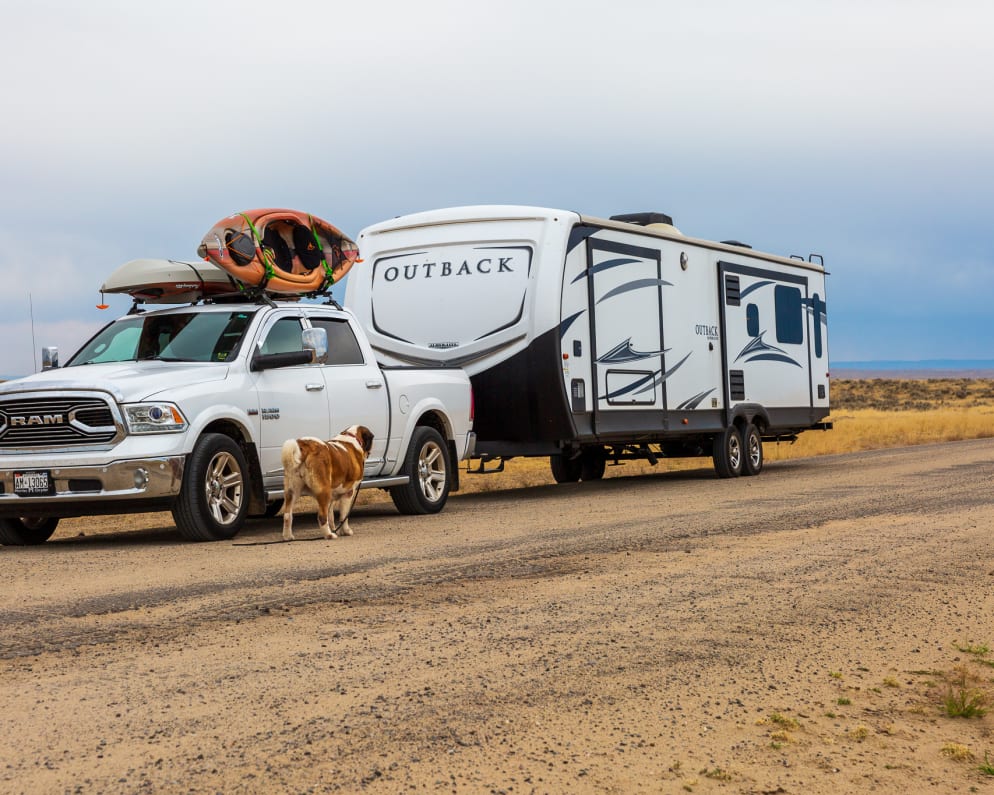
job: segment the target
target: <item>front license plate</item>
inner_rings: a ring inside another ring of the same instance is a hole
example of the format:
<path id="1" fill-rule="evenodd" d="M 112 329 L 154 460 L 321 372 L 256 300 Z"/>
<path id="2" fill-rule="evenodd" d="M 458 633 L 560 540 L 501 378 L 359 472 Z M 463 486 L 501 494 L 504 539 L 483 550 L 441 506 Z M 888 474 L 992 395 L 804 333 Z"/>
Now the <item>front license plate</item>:
<path id="1" fill-rule="evenodd" d="M 50 496 L 54 494 L 54 483 L 48 470 L 42 471 L 27 471 L 14 473 L 14 493 L 19 496 Z"/>

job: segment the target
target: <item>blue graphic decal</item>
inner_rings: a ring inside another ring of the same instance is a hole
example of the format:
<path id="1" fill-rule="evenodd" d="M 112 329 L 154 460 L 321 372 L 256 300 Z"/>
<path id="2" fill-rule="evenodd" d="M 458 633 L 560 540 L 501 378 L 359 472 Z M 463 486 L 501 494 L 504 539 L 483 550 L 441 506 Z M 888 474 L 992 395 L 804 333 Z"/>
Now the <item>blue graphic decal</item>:
<path id="1" fill-rule="evenodd" d="M 597 359 L 598 363 L 608 363 L 612 364 L 635 361 L 659 355 L 668 351 L 671 349 L 665 349 L 648 352 L 643 352 L 635 350 L 632 346 L 631 341 L 631 336 Z"/>
<path id="2" fill-rule="evenodd" d="M 617 295 L 647 287 L 666 286 L 672 286 L 672 283 L 666 281 L 661 279 L 639 279 L 617 287 L 608 292 L 597 301 L 598 304 Z"/>
<path id="3" fill-rule="evenodd" d="M 740 300 L 752 292 L 768 285 L 775 284 L 771 279 L 754 283 L 740 292 Z"/>
<path id="4" fill-rule="evenodd" d="M 567 330 L 580 315 L 584 314 L 585 310 L 581 310 L 562 320 L 559 331 L 561 340 L 565 335 Z"/>
<path id="5" fill-rule="evenodd" d="M 712 388 L 693 396 L 677 406 L 677 410 L 682 410 L 695 409 L 707 396 L 716 391 L 716 388 Z"/>
<path id="6" fill-rule="evenodd" d="M 588 273 L 593 274 L 616 267 L 632 263 L 640 262 L 642 260 L 631 258 L 618 258 L 605 261 L 588 269 L 586 269 L 573 279 L 572 284 L 586 277 Z"/>
<path id="7" fill-rule="evenodd" d="M 747 344 L 735 359 L 736 362 L 744 357 L 746 362 L 766 360 L 767 361 L 778 361 L 791 364 L 798 367 L 802 367 L 802 365 L 789 356 L 783 349 L 769 344 L 762 340 L 766 330 L 762 331 Z"/>
<path id="8" fill-rule="evenodd" d="M 791 364 L 797 367 L 802 368 L 801 364 L 797 362 L 786 354 L 770 353 L 766 353 L 753 356 L 746 360 L 747 362 L 760 361 L 776 361 Z"/>

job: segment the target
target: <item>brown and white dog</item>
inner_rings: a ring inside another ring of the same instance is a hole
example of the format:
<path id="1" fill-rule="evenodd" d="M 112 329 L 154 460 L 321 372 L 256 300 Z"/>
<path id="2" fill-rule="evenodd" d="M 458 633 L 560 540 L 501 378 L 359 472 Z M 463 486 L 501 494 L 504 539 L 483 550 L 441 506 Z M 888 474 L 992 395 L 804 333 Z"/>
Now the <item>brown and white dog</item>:
<path id="1" fill-rule="evenodd" d="M 340 517 L 342 535 L 352 536 L 348 520 L 353 498 L 362 480 L 365 461 L 372 446 L 373 434 L 366 426 L 354 425 L 327 441 L 311 437 L 287 440 L 282 447 L 281 455 L 284 472 L 284 508 L 283 541 L 293 541 L 292 512 L 296 500 L 303 495 L 311 495 L 317 500 L 319 525 L 327 539 L 338 538 L 333 526 L 336 511 Z"/>

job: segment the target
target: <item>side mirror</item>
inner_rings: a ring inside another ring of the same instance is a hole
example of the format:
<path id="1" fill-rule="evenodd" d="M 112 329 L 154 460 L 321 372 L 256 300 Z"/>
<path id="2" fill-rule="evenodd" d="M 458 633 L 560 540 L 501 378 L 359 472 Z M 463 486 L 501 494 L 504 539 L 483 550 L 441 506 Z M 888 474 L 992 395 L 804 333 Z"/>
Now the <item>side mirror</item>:
<path id="1" fill-rule="evenodd" d="M 45 371 L 59 368 L 58 347 L 44 347 L 42 350 L 42 370 Z"/>
<path id="2" fill-rule="evenodd" d="M 302 331 L 302 343 L 304 350 L 312 351 L 312 362 L 323 365 L 327 363 L 328 353 L 327 333 L 325 329 L 321 328 L 309 328 Z"/>

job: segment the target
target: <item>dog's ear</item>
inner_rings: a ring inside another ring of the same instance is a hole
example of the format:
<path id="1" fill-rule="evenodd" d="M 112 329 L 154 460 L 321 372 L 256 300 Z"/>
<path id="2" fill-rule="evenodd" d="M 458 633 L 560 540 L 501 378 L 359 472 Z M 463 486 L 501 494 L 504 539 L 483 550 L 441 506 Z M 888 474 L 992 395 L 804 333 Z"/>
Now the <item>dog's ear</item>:
<path id="1" fill-rule="evenodd" d="M 363 450 L 368 455 L 371 450 L 372 444 L 374 437 L 373 433 L 365 426 L 360 426 L 359 433 Z"/>

